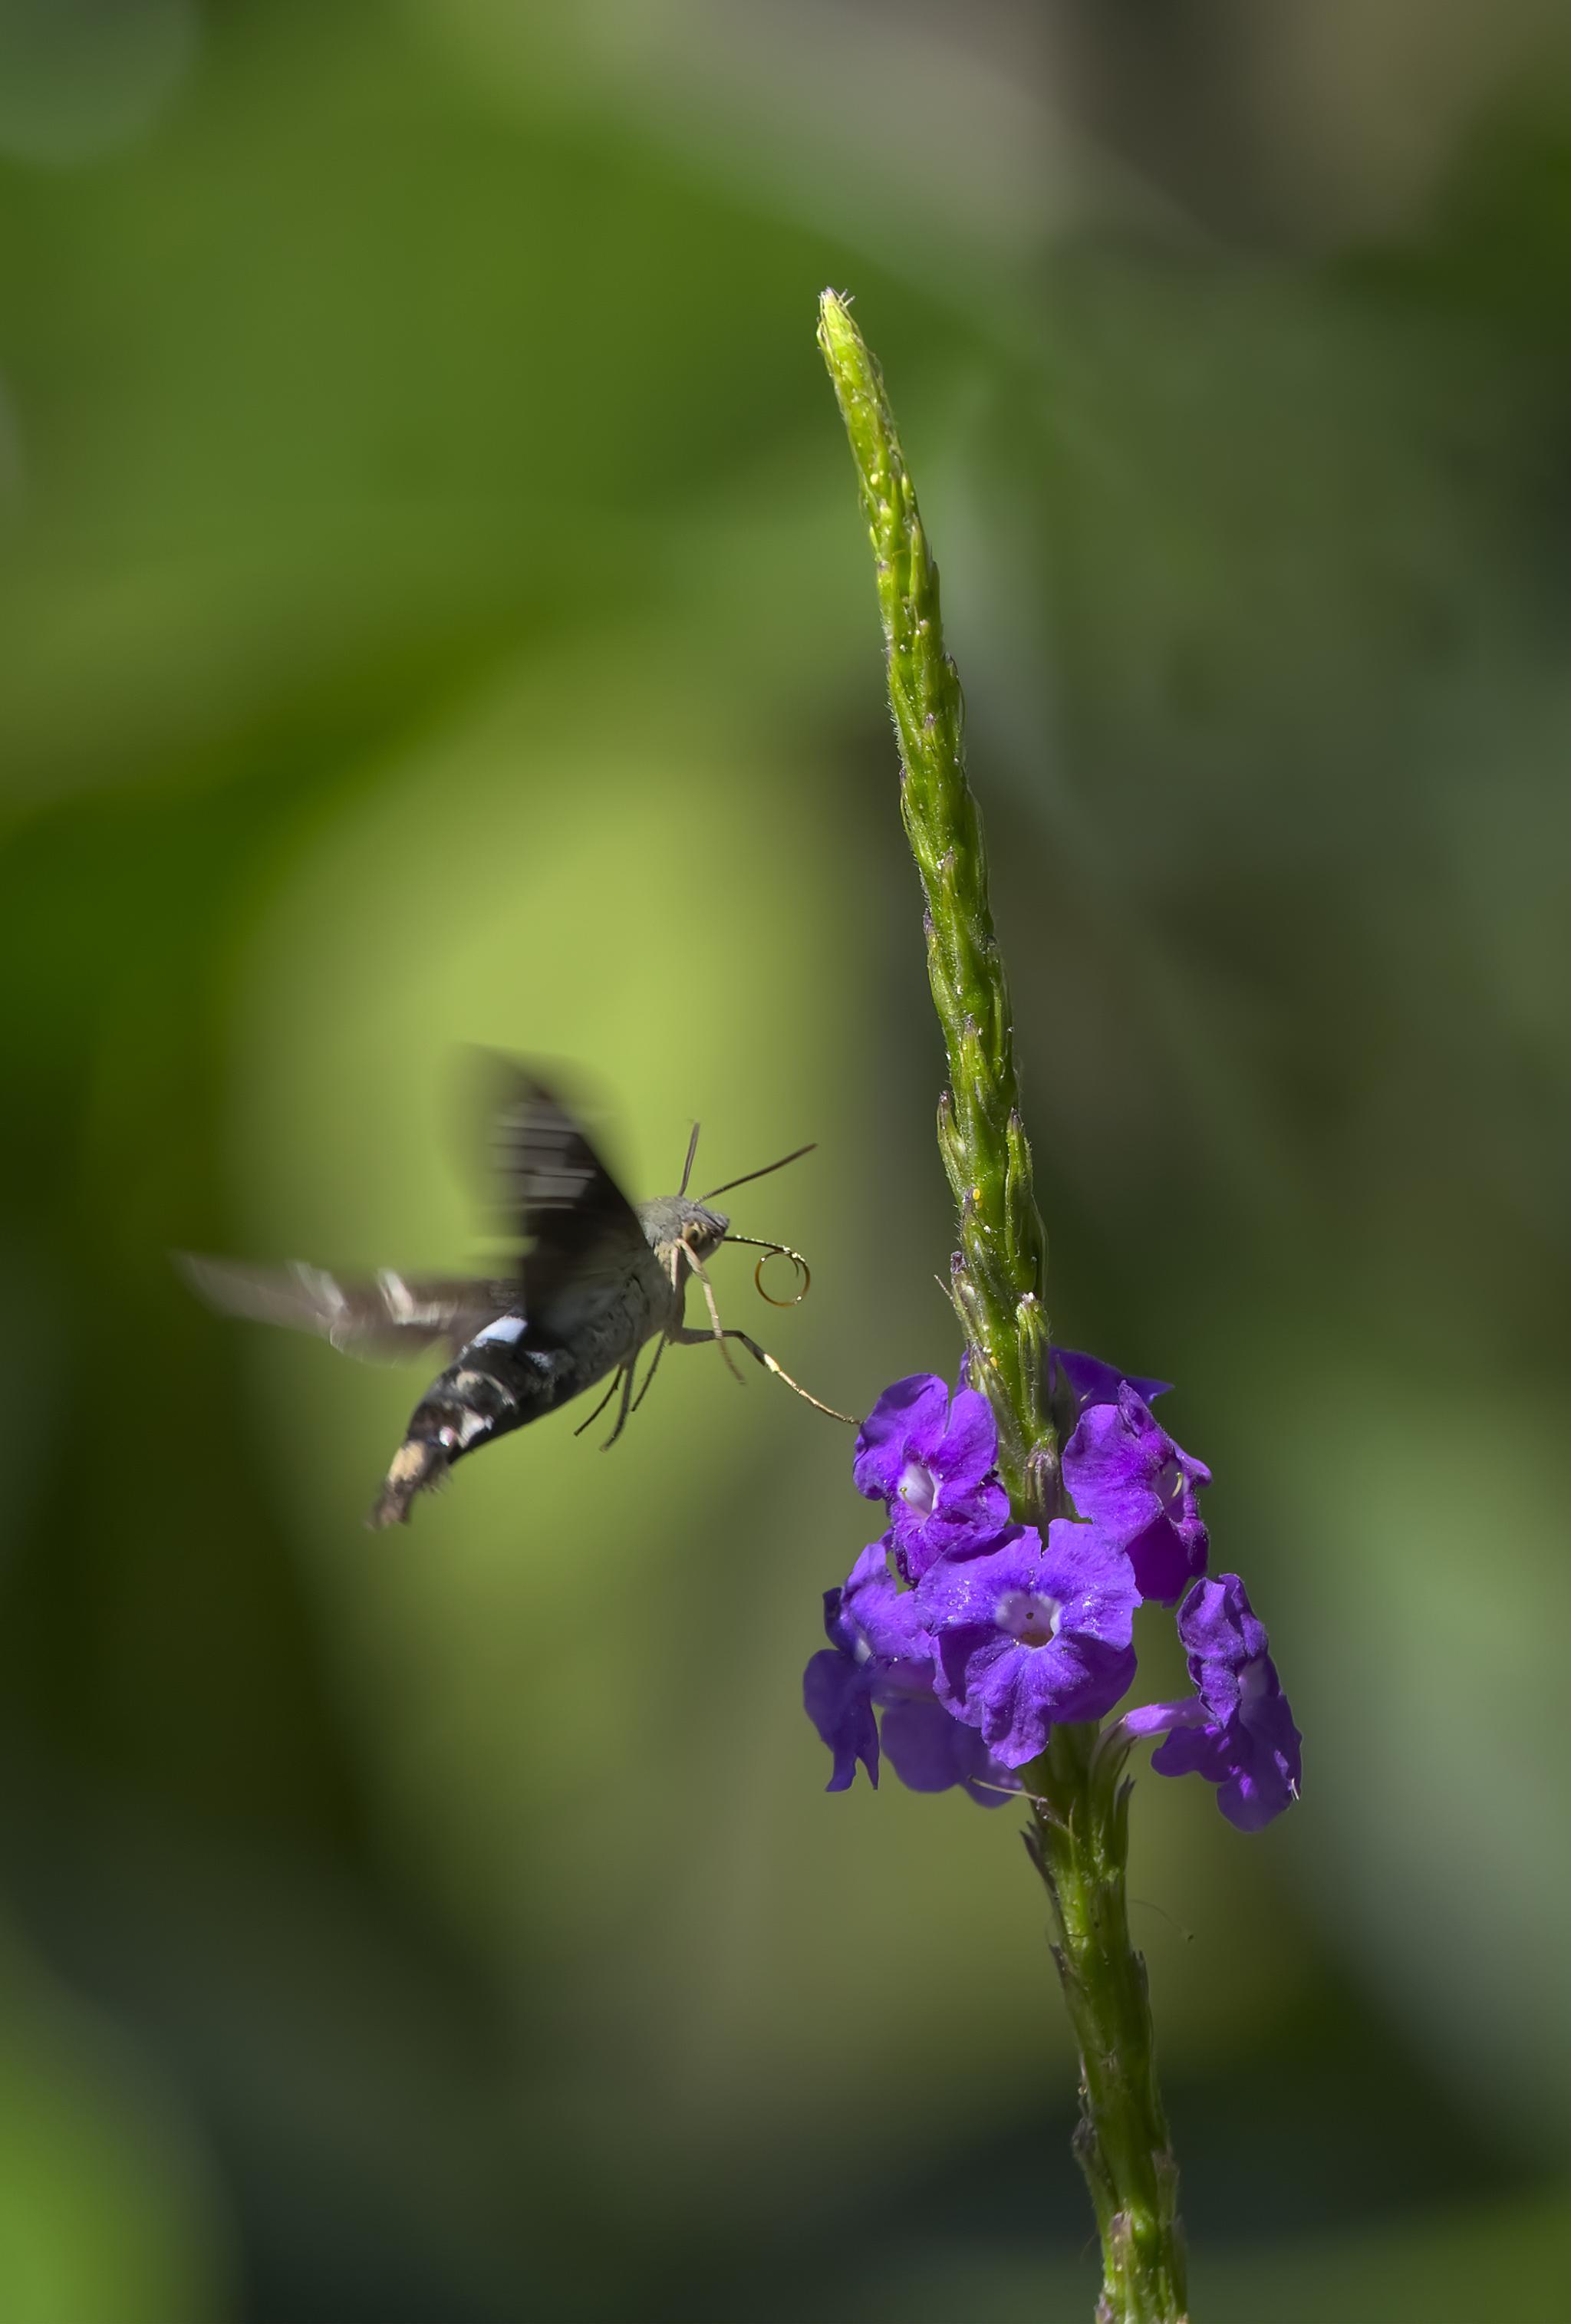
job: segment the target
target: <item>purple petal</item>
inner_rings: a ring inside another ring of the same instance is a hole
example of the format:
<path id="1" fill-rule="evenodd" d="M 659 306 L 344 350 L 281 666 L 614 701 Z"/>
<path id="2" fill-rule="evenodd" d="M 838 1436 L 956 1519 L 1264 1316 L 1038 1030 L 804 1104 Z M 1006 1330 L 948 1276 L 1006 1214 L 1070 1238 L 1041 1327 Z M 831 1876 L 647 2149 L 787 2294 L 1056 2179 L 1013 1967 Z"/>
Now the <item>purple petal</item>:
<path id="1" fill-rule="evenodd" d="M 1186 1725 L 1176 1727 L 1152 1753 L 1151 1768 L 1164 1775 L 1176 1776 L 1197 1772 L 1211 1782 L 1222 1784 L 1232 1773 L 1222 1729 L 1214 1725 Z"/>
<path id="2" fill-rule="evenodd" d="M 1195 1499 L 1197 1488 L 1209 1481 L 1209 1471 L 1176 1445 L 1128 1383 L 1123 1384 L 1116 1405 L 1094 1406 L 1082 1416 L 1064 1451 L 1064 1477 L 1079 1513 L 1106 1530 L 1131 1555 L 1141 1596 L 1171 1603 L 1205 1565 L 1209 1545 Z"/>
<path id="3" fill-rule="evenodd" d="M 1135 1676 L 1135 1655 L 1095 1637 L 1066 1632 L 1041 1647 L 1026 1644 L 994 1627 L 965 1626 L 938 1633 L 935 1690 L 958 1718 L 980 1729 L 993 1753 L 1009 1767 L 1019 1766 L 1041 1752 L 1051 1723 L 1099 1718 L 1120 1700 Z"/>
<path id="4" fill-rule="evenodd" d="M 1158 1396 L 1170 1392 L 1171 1383 L 1124 1374 L 1094 1355 L 1058 1347 L 1051 1351 L 1058 1364 L 1061 1367 L 1081 1413 L 1093 1405 L 1116 1404 L 1121 1388 L 1127 1384 L 1148 1405 Z"/>
<path id="5" fill-rule="evenodd" d="M 1269 1660 L 1269 1638 L 1264 1626 L 1254 1614 L 1241 1578 L 1232 1573 L 1197 1582 L 1178 1610 L 1178 1635 L 1187 1652 L 1191 1678 L 1215 1716 L 1225 1719 L 1240 1701 L 1240 1674 L 1248 1665 Z"/>
<path id="6" fill-rule="evenodd" d="M 902 1589 L 889 1572 L 889 1536 L 862 1552 L 841 1593 L 827 1593 L 840 1600 L 834 1642 L 843 1645 L 866 1674 L 871 1701 L 883 1704 L 913 1695 L 930 1696 L 932 1686 L 932 1645 L 911 1592 Z"/>
<path id="7" fill-rule="evenodd" d="M 803 1706 L 835 1759 L 827 1791 L 843 1791 L 852 1784 L 858 1761 L 866 1768 L 871 1784 L 877 1787 L 879 1748 L 875 1723 L 863 1673 L 846 1655 L 826 1649 L 811 1657 L 803 1676 Z"/>
<path id="8" fill-rule="evenodd" d="M 1130 1645 L 1137 1591 L 1128 1556 L 1096 1526 L 1060 1518 L 1052 1522 L 1045 1546 L 1034 1527 L 1014 1527 L 990 1551 L 969 1558 L 944 1560 L 925 1575 L 913 1595 L 924 1624 L 933 1635 L 956 1626 L 998 1629 L 1000 1606 L 1013 1598 L 1040 1595 L 1055 1600 L 1059 1608 L 1058 1635 L 1085 1634 L 1123 1650 Z"/>
<path id="9" fill-rule="evenodd" d="M 1241 1831 L 1252 1831 L 1261 1829 L 1295 1802 L 1298 1796 L 1300 1779 L 1295 1753 L 1290 1766 L 1279 1755 L 1263 1756 L 1251 1765 L 1237 1766 L 1231 1780 L 1221 1784 L 1216 1801 L 1223 1814 Z"/>
<path id="10" fill-rule="evenodd" d="M 1040 1540 L 1034 1527 L 1013 1527 L 1002 1536 L 989 1552 L 961 1559 L 945 1559 L 934 1564 L 922 1577 L 913 1595 L 929 1631 L 944 1624 L 977 1623 L 992 1628 L 994 1609 L 1002 1596 L 1036 1589 L 1040 1568 Z"/>
<path id="11" fill-rule="evenodd" d="M 1008 1498 L 996 1475 L 996 1425 L 986 1397 L 963 1385 L 952 1398 L 938 1376 L 917 1374 L 896 1383 L 881 1397 L 859 1434 L 853 1471 L 859 1489 L 887 1503 L 897 1563 L 905 1581 L 914 1583 L 943 1554 L 966 1554 L 992 1540 L 1009 1521 Z"/>
<path id="12" fill-rule="evenodd" d="M 1203 1572 L 1208 1554 L 1208 1538 L 1204 1523 L 1197 1517 L 1176 1520 L 1162 1514 L 1128 1544 L 1127 1552 L 1141 1599 L 1170 1605 L 1176 1601 L 1197 1574 Z"/>
<path id="13" fill-rule="evenodd" d="M 1179 1611 L 1178 1624 L 1206 1724 L 1175 1730 L 1152 1756 L 1153 1769 L 1169 1776 L 1195 1771 L 1218 1785 L 1218 1806 L 1240 1830 L 1257 1831 L 1297 1798 L 1301 1776 L 1301 1739 L 1269 1651 L 1269 1640 L 1238 1575 L 1226 1574 L 1196 1583 Z"/>
<path id="14" fill-rule="evenodd" d="M 884 1714 L 883 1742 L 887 1759 L 903 1785 L 917 1792 L 936 1793 L 959 1785 L 979 1804 L 991 1807 L 1004 1804 L 1019 1787 L 1010 1771 L 992 1758 L 976 1729 L 959 1722 L 936 1702 L 907 1702 L 890 1708 Z"/>
<path id="15" fill-rule="evenodd" d="M 854 1654 L 855 1644 L 855 1633 L 842 1612 L 844 1591 L 840 1587 L 823 1592 L 824 1628 L 831 1646 L 846 1655 Z"/>
<path id="16" fill-rule="evenodd" d="M 937 1504 L 929 1515 L 917 1512 L 897 1499 L 892 1507 L 892 1532 L 901 1571 L 914 1585 L 941 1557 L 971 1555 L 993 1544 L 1011 1522 L 1007 1494 L 995 1479 L 967 1487 L 941 1483 Z"/>
<path id="17" fill-rule="evenodd" d="M 993 1657 L 984 1653 L 974 1658 L 967 1699 L 979 1706 L 981 1734 L 993 1754 L 1008 1766 L 1018 1768 L 1044 1750 L 1051 1724 L 1098 1718 L 1122 1698 L 1135 1674 L 1133 1651 L 1112 1648 L 1095 1639 L 1061 1636 L 1049 1646 L 1034 1647 L 1016 1643 L 1012 1651 Z"/>
<path id="18" fill-rule="evenodd" d="M 1132 1647 L 1123 1647 L 1091 1635 L 1065 1631 L 1051 1647 L 1040 1650 L 1036 1659 L 1053 1665 L 1040 1683 L 1040 1692 L 1053 1722 L 1070 1723 L 1101 1719 L 1127 1694 L 1136 1674 L 1136 1658 Z"/>
<path id="19" fill-rule="evenodd" d="M 1155 1482 L 1171 1443 L 1143 1404 L 1125 1392 L 1121 1403 L 1094 1406 L 1083 1414 L 1064 1449 L 1062 1474 L 1080 1516 L 1102 1525 L 1127 1544 L 1164 1512 Z"/>
<path id="20" fill-rule="evenodd" d="M 940 1479 L 980 1482 L 995 1467 L 997 1457 L 997 1434 L 995 1418 L 986 1397 L 973 1389 L 964 1388 L 956 1393 L 942 1437 L 931 1447 L 930 1464 Z"/>
<path id="21" fill-rule="evenodd" d="M 1095 1525 L 1055 1518 L 1050 1525 L 1037 1585 L 1064 1603 L 1060 1636 L 1073 1629 L 1123 1649 L 1131 1645 L 1133 1614 L 1139 1594 L 1131 1562 L 1125 1552 Z"/>
<path id="22" fill-rule="evenodd" d="M 991 1663 L 1013 1651 L 1019 1644 L 990 1623 L 981 1624 L 957 1624 L 935 1631 L 934 1691 L 938 1698 L 958 1719 L 973 1726 L 981 1725 L 980 1688 Z"/>
<path id="23" fill-rule="evenodd" d="M 901 1591 L 888 1569 L 889 1540 L 888 1536 L 862 1551 L 841 1593 L 840 1625 L 850 1633 L 854 1648 L 877 1657 L 891 1658 L 926 1654 L 929 1650 L 919 1611 L 910 1592 Z"/>
<path id="24" fill-rule="evenodd" d="M 1190 1696 L 1181 1700 L 1140 1706 L 1123 1714 L 1121 1724 L 1132 1740 L 1166 1735 L 1174 1729 L 1206 1724 L 1206 1709 L 1197 1697 Z"/>
<path id="25" fill-rule="evenodd" d="M 1008 1766 L 1017 1767 L 1038 1757 L 1044 1748 L 1056 1706 L 1048 1650 L 1029 1648 L 1012 1641 L 995 1653 L 984 1650 L 973 1657 L 967 1677 L 966 1705 L 978 1714 L 975 1720 L 990 1749 Z"/>
<path id="26" fill-rule="evenodd" d="M 908 1445 L 914 1442 L 920 1456 L 941 1438 L 948 1401 L 947 1387 L 938 1376 L 918 1374 L 899 1380 L 881 1395 L 858 1434 L 854 1462 L 854 1478 L 857 1489 L 868 1498 L 894 1500 L 908 1457 Z"/>

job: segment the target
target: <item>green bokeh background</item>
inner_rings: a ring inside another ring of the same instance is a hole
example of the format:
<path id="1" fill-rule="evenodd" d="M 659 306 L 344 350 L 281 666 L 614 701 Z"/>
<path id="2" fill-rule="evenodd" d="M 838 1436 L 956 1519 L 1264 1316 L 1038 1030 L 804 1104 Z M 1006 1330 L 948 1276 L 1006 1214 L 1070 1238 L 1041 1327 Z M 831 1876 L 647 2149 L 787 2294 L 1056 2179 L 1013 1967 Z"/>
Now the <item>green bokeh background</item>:
<path id="1" fill-rule="evenodd" d="M 822 1395 L 860 1410 L 891 1376 L 955 1360 L 932 1110 L 941 1069 L 896 807 L 864 540 L 812 327 L 818 289 L 846 285 L 890 375 L 944 572 L 1018 1010 L 1061 1337 L 1181 1382 L 1173 1425 L 1214 1463 L 1213 1542 L 1267 1616 L 1308 1743 L 1302 1809 L 1245 1842 L 1197 1785 L 1140 1784 L 1133 1869 L 1205 2320 L 1554 2313 L 1571 2228 L 1571 1881 L 1566 1830 L 1567 1144 L 1571 1141 L 1571 56 L 1543 6 L 968 5 L 459 0 L 0 0 L 0 1200 L 6 1472 L 0 1534 L 0 2313 L 12 2324 L 615 2324 L 1087 2316 L 1089 2216 L 1067 2153 L 1074 2068 L 1012 1816 L 888 1790 L 833 1799 L 798 1696 L 818 1600 L 866 1537 L 842 1435 L 764 1382 L 679 1356 L 612 1456 L 558 1422 L 488 1454 L 391 1543 L 358 1522 L 420 1380 L 206 1315 L 168 1270 L 171 1246 L 409 1267 L 464 1261 L 476 1228 L 452 1063 L 467 1040 L 576 1060 L 612 1103 L 611 1146 L 635 1192 L 669 1188 L 697 1115 L 708 1184 L 816 1136 L 811 1161 L 735 1196 L 737 1224 L 810 1251 L 812 1298 L 776 1316 L 727 1260 L 721 1296 Z"/>

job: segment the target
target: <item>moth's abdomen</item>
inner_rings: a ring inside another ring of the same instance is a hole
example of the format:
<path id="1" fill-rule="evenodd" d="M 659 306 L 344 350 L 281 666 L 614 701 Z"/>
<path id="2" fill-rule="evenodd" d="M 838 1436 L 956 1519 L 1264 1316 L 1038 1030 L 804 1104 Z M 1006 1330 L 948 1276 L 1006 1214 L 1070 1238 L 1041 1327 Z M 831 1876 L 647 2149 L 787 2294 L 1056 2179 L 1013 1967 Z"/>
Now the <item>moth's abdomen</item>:
<path id="1" fill-rule="evenodd" d="M 525 1318 L 506 1314 L 485 1327 L 430 1387 L 415 1408 L 368 1522 L 374 1529 L 406 1520 L 415 1494 L 439 1482 L 454 1462 L 478 1446 L 543 1416 L 591 1383 L 595 1376 L 570 1349 L 531 1346 Z"/>
<path id="2" fill-rule="evenodd" d="M 424 1488 L 438 1484 L 446 1472 L 448 1462 L 437 1440 L 410 1434 L 393 1457 L 378 1499 L 365 1522 L 371 1529 L 383 1529 L 395 1523 L 406 1522 L 414 1495 Z"/>

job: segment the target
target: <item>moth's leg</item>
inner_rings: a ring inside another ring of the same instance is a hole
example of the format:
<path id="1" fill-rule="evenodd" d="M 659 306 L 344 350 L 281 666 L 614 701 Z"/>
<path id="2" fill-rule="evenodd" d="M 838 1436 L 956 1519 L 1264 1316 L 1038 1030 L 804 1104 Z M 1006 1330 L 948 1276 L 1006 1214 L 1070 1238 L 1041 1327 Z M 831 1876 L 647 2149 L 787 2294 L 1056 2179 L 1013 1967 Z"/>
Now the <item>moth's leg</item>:
<path id="1" fill-rule="evenodd" d="M 821 1402 L 794 1380 L 779 1362 L 746 1333 L 736 1329 L 726 1329 L 717 1336 L 739 1341 L 764 1369 L 781 1379 L 785 1385 L 820 1412 L 848 1425 L 858 1425 L 855 1419 Z M 705 1345 L 715 1334 L 684 1326 L 670 1336 L 676 1344 Z"/>
<path id="2" fill-rule="evenodd" d="M 614 1373 L 608 1389 L 586 1419 L 574 1429 L 573 1433 L 576 1437 L 585 1433 L 600 1416 L 617 1391 L 622 1380 L 622 1369 L 620 1365 Z"/>
<path id="3" fill-rule="evenodd" d="M 669 1342 L 663 1333 L 657 1342 L 654 1353 L 643 1383 L 634 1397 L 631 1409 L 635 1414 L 646 1396 L 659 1365 L 664 1347 Z M 707 1338 L 707 1334 L 699 1336 Z"/>
<path id="4" fill-rule="evenodd" d="M 711 1284 L 705 1268 L 690 1247 L 685 1241 L 676 1245 L 690 1269 L 699 1278 L 711 1322 L 711 1334 L 698 1334 L 699 1339 L 712 1337 L 719 1347 L 728 1370 L 740 1381 L 741 1376 L 724 1344 L 726 1337 L 745 1335 L 729 1333 L 722 1327 Z"/>
<path id="5" fill-rule="evenodd" d="M 617 1377 L 622 1382 L 622 1397 L 616 1420 L 611 1434 L 601 1446 L 600 1450 L 608 1450 L 615 1443 L 624 1428 L 630 1409 L 634 1366 L 630 1360 L 624 1368 L 620 1368 Z"/>

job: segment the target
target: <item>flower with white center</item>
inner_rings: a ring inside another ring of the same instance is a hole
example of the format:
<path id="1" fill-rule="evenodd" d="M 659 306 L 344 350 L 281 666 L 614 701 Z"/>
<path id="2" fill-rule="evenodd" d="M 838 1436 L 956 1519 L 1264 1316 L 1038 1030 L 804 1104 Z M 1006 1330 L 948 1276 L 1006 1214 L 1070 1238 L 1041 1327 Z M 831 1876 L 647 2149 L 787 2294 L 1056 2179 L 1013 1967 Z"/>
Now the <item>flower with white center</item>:
<path id="1" fill-rule="evenodd" d="M 1127 1554 L 1095 1526 L 1056 1519 L 1044 1540 L 1034 1527 L 1012 1527 L 993 1549 L 966 1559 L 946 1560 L 929 1568 L 912 1597 L 936 1648 L 935 1692 L 957 1718 L 979 1729 L 991 1752 L 1007 1766 L 1021 1767 L 1044 1750 L 1051 1724 L 1098 1719 L 1123 1697 L 1133 1677 L 1132 1615 L 1140 1596 Z"/>
<path id="2" fill-rule="evenodd" d="M 941 1556 L 963 1555 L 993 1540 L 1009 1521 L 1008 1498 L 996 1475 L 997 1431 L 990 1406 L 981 1393 L 964 1387 L 951 1398 L 947 1384 L 935 1375 L 910 1375 L 883 1394 L 857 1435 L 854 1471 L 856 1488 L 869 1498 L 885 1500 L 897 1561 L 902 1576 L 913 1584 Z"/>

